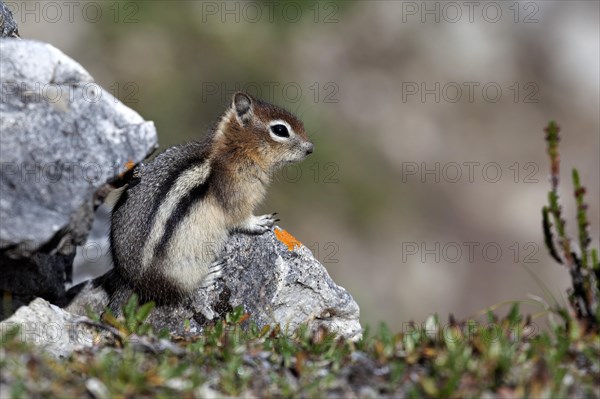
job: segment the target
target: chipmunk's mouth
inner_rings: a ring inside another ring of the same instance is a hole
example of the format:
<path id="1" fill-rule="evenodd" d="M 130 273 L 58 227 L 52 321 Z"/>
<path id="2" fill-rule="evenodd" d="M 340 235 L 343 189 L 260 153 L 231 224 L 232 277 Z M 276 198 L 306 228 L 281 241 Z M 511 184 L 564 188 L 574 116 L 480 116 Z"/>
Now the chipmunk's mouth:
<path id="1" fill-rule="evenodd" d="M 302 152 L 298 154 L 294 160 L 289 160 L 288 163 L 295 163 L 300 162 L 304 160 L 308 157 L 309 153 L 303 152 Z"/>
<path id="2" fill-rule="evenodd" d="M 273 165 L 275 168 L 279 168 L 284 167 L 288 165 L 300 162 L 306 159 L 313 151 L 314 146 L 310 143 L 310 147 L 304 147 L 297 148 L 293 151 L 288 153 L 286 157 L 277 161 L 277 163 Z"/>

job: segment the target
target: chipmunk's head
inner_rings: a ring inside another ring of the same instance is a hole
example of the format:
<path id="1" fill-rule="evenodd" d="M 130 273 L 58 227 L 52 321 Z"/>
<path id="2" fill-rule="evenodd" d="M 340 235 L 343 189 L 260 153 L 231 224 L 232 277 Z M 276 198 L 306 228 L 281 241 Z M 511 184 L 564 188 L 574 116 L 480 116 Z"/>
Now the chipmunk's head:
<path id="1" fill-rule="evenodd" d="M 227 125 L 219 129 L 226 137 L 226 141 L 231 145 L 241 149 L 258 163 L 267 168 L 276 168 L 288 163 L 299 162 L 313 152 L 314 146 L 307 136 L 302 122 L 291 113 L 284 109 L 257 99 L 243 92 L 238 92 L 233 95 L 231 106 L 222 122 Z"/>

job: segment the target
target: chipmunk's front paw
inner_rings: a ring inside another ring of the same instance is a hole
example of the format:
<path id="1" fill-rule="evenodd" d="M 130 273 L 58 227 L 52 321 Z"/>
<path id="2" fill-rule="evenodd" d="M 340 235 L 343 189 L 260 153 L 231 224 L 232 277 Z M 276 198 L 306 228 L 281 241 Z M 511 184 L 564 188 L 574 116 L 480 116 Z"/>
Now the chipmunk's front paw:
<path id="1" fill-rule="evenodd" d="M 270 214 L 258 216 L 252 216 L 241 226 L 236 230 L 240 232 L 251 234 L 262 234 L 268 231 L 276 222 L 281 220 L 274 217 L 278 214 L 277 213 Z"/>

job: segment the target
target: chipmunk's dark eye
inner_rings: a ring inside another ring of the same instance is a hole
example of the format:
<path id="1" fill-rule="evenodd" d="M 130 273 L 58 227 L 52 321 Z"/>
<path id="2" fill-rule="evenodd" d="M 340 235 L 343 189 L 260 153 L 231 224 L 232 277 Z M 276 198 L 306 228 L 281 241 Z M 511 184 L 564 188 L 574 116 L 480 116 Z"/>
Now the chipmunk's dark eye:
<path id="1" fill-rule="evenodd" d="M 282 124 L 277 124 L 270 127 L 270 128 L 273 134 L 280 137 L 290 137 L 289 132 L 286 126 Z"/>

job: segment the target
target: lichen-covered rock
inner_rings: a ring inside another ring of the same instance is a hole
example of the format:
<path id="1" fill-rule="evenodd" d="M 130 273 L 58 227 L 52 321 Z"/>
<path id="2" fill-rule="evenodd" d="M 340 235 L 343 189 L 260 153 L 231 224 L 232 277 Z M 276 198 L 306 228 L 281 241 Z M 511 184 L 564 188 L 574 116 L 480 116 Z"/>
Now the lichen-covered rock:
<path id="1" fill-rule="evenodd" d="M 157 137 L 153 123 L 147 121 L 98 86 L 82 66 L 51 45 L 35 41 L 12 39 L 0 39 L 0 159 L 1 167 L 0 196 L 0 289 L 13 293 L 13 306 L 27 301 L 34 296 L 41 296 L 53 301 L 64 295 L 64 284 L 68 279 L 76 246 L 84 243 L 91 226 L 93 212 L 109 183 L 133 164 L 140 162 L 157 147 Z"/>
<path id="2" fill-rule="evenodd" d="M 360 338 L 359 307 L 348 292 L 334 282 L 323 267 L 307 248 L 282 229 L 276 228 L 269 232 L 259 236 L 235 234 L 230 237 L 221 256 L 226 263 L 221 276 L 210 288 L 199 288 L 187 303 L 177 306 L 162 306 L 155 309 L 148 320 L 156 329 L 166 328 L 170 333 L 181 335 L 201 333 L 204 326 L 240 305 L 250 316 L 250 320 L 260 326 L 279 324 L 284 330 L 291 333 L 301 324 L 307 323 L 310 328 L 325 327 L 347 338 L 354 339 Z M 102 312 L 109 302 L 118 298 L 119 303 L 113 305 L 120 306 L 132 292 L 110 273 L 75 287 L 68 293 L 72 299 L 66 310 L 84 315 L 88 306 L 97 312 Z M 190 320 L 189 330 L 184 329 L 185 319 Z"/>

